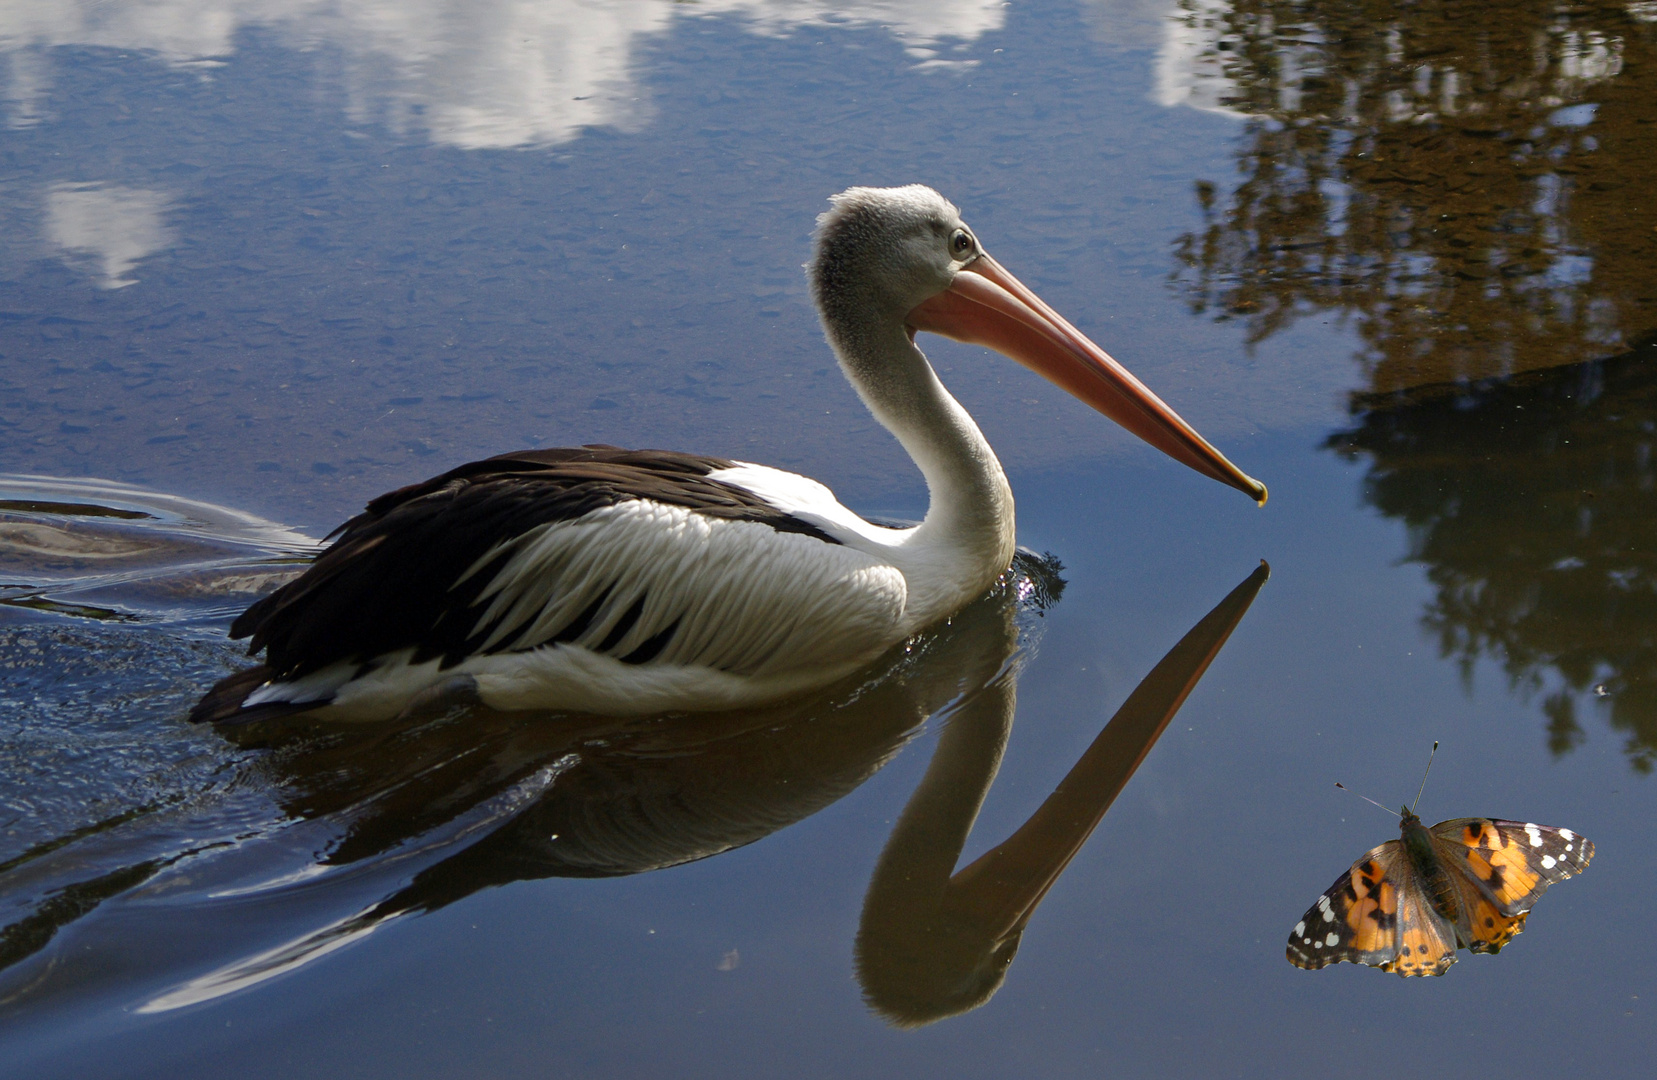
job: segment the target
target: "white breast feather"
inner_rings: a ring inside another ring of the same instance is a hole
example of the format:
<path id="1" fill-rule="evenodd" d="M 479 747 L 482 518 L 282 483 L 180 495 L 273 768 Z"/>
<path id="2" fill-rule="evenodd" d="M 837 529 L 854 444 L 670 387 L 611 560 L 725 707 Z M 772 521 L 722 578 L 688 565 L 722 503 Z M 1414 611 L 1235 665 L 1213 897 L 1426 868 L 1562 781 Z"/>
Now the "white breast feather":
<path id="1" fill-rule="evenodd" d="M 524 650 L 545 643 L 610 590 L 601 610 L 574 643 L 594 649 L 641 596 L 645 601 L 639 619 L 608 652 L 621 658 L 678 621 L 674 635 L 653 663 L 704 666 L 739 674 L 767 675 L 807 665 L 836 663 L 883 648 L 903 636 L 907 593 L 904 575 L 886 561 L 862 551 L 751 521 L 719 519 L 647 500 L 631 500 L 567 521 L 542 525 L 491 550 L 461 577 L 462 582 L 508 551 L 510 555 L 480 594 L 473 632 L 494 626 L 480 650 Z"/>

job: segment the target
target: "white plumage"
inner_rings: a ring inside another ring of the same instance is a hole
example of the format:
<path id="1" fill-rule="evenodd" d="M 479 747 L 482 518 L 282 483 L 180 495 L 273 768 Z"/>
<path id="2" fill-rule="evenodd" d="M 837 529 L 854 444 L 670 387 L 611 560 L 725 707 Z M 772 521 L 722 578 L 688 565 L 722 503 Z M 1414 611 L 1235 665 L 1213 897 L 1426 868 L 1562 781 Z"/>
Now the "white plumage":
<path id="1" fill-rule="evenodd" d="M 810 664 L 867 657 L 872 642 L 903 636 L 907 589 L 903 574 L 887 562 L 865 552 L 745 521 L 709 519 L 689 510 L 641 500 L 611 506 L 574 522 L 544 525 L 509 544 L 510 559 L 485 588 L 480 627 L 502 619 L 482 648 L 487 652 L 502 644 L 516 651 L 543 643 L 608 590 L 604 611 L 575 643 L 590 647 L 605 640 L 625 612 L 642 601 L 642 612 L 609 652 L 624 656 L 675 624 L 678 630 L 656 658 L 661 664 L 698 665 L 741 675 L 773 674 Z"/>

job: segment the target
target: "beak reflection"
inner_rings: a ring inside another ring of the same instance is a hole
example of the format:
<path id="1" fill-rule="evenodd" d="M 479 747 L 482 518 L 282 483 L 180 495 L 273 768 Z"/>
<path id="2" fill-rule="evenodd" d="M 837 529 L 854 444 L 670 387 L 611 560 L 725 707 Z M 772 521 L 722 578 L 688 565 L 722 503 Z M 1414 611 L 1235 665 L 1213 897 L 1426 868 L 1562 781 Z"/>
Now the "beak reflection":
<path id="1" fill-rule="evenodd" d="M 1015 712 L 1015 679 L 1010 672 L 996 679 L 956 711 L 941 735 L 930 766 L 898 821 L 878 863 L 866 896 L 857 943 L 857 971 L 869 1004 L 897 1027 L 919 1026 L 984 1005 L 1000 986 L 1016 953 L 1021 934 L 1043 898 L 1107 812 L 1240 621 L 1270 573 L 1265 562 L 1230 593 L 1151 670 L 1044 803 L 1009 838 L 957 872 L 953 871 L 997 770 Z"/>

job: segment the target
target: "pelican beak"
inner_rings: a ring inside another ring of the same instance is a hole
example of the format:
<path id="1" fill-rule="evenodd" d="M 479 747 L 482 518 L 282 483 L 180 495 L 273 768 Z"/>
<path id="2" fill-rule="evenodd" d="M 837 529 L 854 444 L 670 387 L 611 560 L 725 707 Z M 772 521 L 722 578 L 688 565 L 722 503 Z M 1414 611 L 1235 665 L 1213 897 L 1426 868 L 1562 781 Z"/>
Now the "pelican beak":
<path id="1" fill-rule="evenodd" d="M 1029 367 L 1161 451 L 1201 473 L 1244 492 L 1263 506 L 1267 498 L 1266 486 L 1241 471 L 1132 374 L 1058 314 L 986 253 L 958 271 L 950 287 L 913 308 L 905 319 L 909 327 L 992 348 Z"/>

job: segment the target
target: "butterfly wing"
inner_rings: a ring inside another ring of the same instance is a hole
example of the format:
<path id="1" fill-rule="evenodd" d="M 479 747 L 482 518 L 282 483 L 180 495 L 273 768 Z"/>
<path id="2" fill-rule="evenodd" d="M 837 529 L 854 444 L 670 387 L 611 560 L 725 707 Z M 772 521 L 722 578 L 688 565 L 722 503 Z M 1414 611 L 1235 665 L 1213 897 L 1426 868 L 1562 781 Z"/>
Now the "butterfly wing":
<path id="1" fill-rule="evenodd" d="M 1456 962 L 1457 937 L 1455 927 L 1435 910 L 1423 887 L 1411 880 L 1399 892 L 1397 923 L 1397 956 L 1392 962 L 1380 965 L 1383 970 L 1393 971 L 1404 977 L 1441 975 Z"/>
<path id="2" fill-rule="evenodd" d="M 1444 821 L 1430 829 L 1436 851 L 1453 878 L 1467 878 L 1501 917 L 1510 918 L 1527 913 L 1550 885 L 1583 872 L 1593 857 L 1594 844 L 1569 830 L 1499 819 L 1466 818 Z M 1522 928 L 1523 920 L 1494 947 L 1475 951 L 1493 951 Z M 1489 912 L 1481 912 L 1473 930 L 1478 931 Z M 1485 930 L 1499 929 L 1498 921 Z"/>
<path id="3" fill-rule="evenodd" d="M 1495 903 L 1470 873 L 1458 870 L 1458 864 L 1445 858 L 1450 879 L 1456 891 L 1458 915 L 1455 925 L 1458 943 L 1477 953 L 1496 953 L 1515 936 L 1523 931 L 1528 912 L 1506 915 Z"/>
<path id="4" fill-rule="evenodd" d="M 1397 914 L 1402 880 L 1410 871 L 1401 841 L 1392 840 L 1369 851 L 1331 885 L 1295 926 L 1288 940 L 1287 960 L 1298 967 L 1312 971 L 1342 961 L 1388 968 L 1399 954 Z"/>

